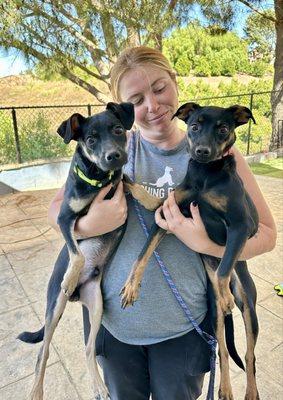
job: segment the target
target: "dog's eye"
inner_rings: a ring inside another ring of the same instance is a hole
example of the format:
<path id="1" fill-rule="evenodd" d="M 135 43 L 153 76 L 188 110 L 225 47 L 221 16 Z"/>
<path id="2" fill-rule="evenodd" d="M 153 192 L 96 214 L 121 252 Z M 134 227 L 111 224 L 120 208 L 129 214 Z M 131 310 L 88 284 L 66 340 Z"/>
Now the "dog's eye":
<path id="1" fill-rule="evenodd" d="M 191 126 L 191 130 L 195 132 L 199 130 L 199 128 L 198 124 L 192 124 Z"/>
<path id="2" fill-rule="evenodd" d="M 114 133 L 117 135 L 120 135 L 124 133 L 124 129 L 120 126 L 116 126 L 114 129 Z"/>
<path id="3" fill-rule="evenodd" d="M 221 126 L 219 130 L 219 133 L 223 134 L 227 134 L 229 131 L 228 127 L 226 126 Z"/>
<path id="4" fill-rule="evenodd" d="M 86 146 L 91 148 L 92 147 L 96 144 L 97 140 L 95 137 L 90 137 L 88 138 L 87 138 L 86 142 Z"/>

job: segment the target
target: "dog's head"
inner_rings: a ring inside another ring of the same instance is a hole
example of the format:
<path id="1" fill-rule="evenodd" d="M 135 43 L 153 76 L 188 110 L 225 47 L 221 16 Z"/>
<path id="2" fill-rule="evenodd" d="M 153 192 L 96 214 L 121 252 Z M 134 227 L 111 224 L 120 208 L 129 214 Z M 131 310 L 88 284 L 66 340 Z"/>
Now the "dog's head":
<path id="1" fill-rule="evenodd" d="M 107 104 L 106 110 L 87 118 L 77 113 L 72 115 L 69 119 L 63 122 L 58 129 L 57 132 L 64 140 L 67 145 L 72 140 L 77 141 L 85 157 L 104 171 L 120 169 L 127 161 L 126 144 L 126 130 L 131 129 L 134 121 L 134 106 L 130 103 L 123 103 L 117 104 L 112 102 Z"/>
<path id="2" fill-rule="evenodd" d="M 187 130 L 189 149 L 192 158 L 200 162 L 209 162 L 221 157 L 232 147 L 236 139 L 235 128 L 246 123 L 251 119 L 255 123 L 252 113 L 247 107 L 236 105 L 226 108 L 211 106 L 203 107 L 198 104 L 190 102 L 183 105 L 176 112 L 173 117 L 177 116 L 187 124 Z"/>

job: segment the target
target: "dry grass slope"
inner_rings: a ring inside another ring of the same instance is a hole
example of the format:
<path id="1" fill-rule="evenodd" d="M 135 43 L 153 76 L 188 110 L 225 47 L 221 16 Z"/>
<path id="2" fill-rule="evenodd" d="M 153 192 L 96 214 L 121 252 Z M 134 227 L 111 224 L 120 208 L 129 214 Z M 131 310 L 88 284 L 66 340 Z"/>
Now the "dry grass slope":
<path id="1" fill-rule="evenodd" d="M 23 75 L 11 76 L 0 78 L 0 107 L 43 105 L 51 105 L 84 104 L 97 104 L 96 98 L 82 88 L 67 80 L 57 81 L 42 81 L 30 75 Z M 227 84 L 232 81 L 232 77 L 210 77 L 206 78 L 192 77 L 188 77 L 184 79 L 185 84 L 196 83 L 200 80 L 213 87 L 217 87 L 220 82 Z M 252 80 L 257 80 L 258 78 L 246 75 L 238 75 L 234 77 L 241 83 L 247 84 Z"/>

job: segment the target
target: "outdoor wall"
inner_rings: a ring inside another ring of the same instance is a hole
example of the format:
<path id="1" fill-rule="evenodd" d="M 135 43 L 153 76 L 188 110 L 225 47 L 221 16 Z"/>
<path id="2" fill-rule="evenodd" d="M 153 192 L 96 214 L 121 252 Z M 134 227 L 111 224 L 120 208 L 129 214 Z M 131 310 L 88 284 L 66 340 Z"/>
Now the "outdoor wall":
<path id="1" fill-rule="evenodd" d="M 0 170 L 0 195 L 3 194 L 15 191 L 22 191 L 46 189 L 61 187 L 65 181 L 70 167 L 70 159 L 65 159 L 61 160 L 57 160 L 52 162 L 48 161 L 44 161 L 15 167 L 10 167 L 4 170 Z"/>

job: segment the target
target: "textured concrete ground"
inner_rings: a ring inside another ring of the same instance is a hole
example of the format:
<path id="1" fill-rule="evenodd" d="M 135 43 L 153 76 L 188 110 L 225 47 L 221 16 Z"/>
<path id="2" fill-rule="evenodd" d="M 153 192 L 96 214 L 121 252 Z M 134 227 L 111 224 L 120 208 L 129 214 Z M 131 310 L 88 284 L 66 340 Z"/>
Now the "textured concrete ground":
<path id="1" fill-rule="evenodd" d="M 0 314 L 0 400 L 27 400 L 33 379 L 33 375 L 39 344 L 33 346 L 22 343 L 15 339 L 19 332 L 28 329 L 39 329 L 44 319 L 45 297 L 48 280 L 55 260 L 62 243 L 59 234 L 49 228 L 46 219 L 46 210 L 55 191 L 26 192 L 0 196 Z M 261 400 L 278 400 L 282 398 L 283 390 L 282 367 L 283 340 L 282 305 L 283 299 L 277 296 L 273 288 L 275 284 L 283 282 L 282 271 L 282 255 L 283 245 L 282 238 L 283 218 L 282 197 L 283 181 L 273 178 L 256 177 L 275 216 L 279 234 L 277 246 L 272 252 L 251 260 L 249 266 L 258 290 L 258 314 L 260 326 L 260 334 L 256 350 L 258 386 Z M 82 332 L 81 310 L 79 305 L 70 303 L 55 333 L 49 358 L 45 384 L 45 400 L 92 400 L 85 360 Z M 231 363 L 231 373 L 235 400 L 243 399 L 245 391 L 245 374 Z M 245 349 L 244 329 L 239 312 L 235 311 L 237 345 L 243 357 Z M 204 394 L 201 399 L 206 399 Z"/>

